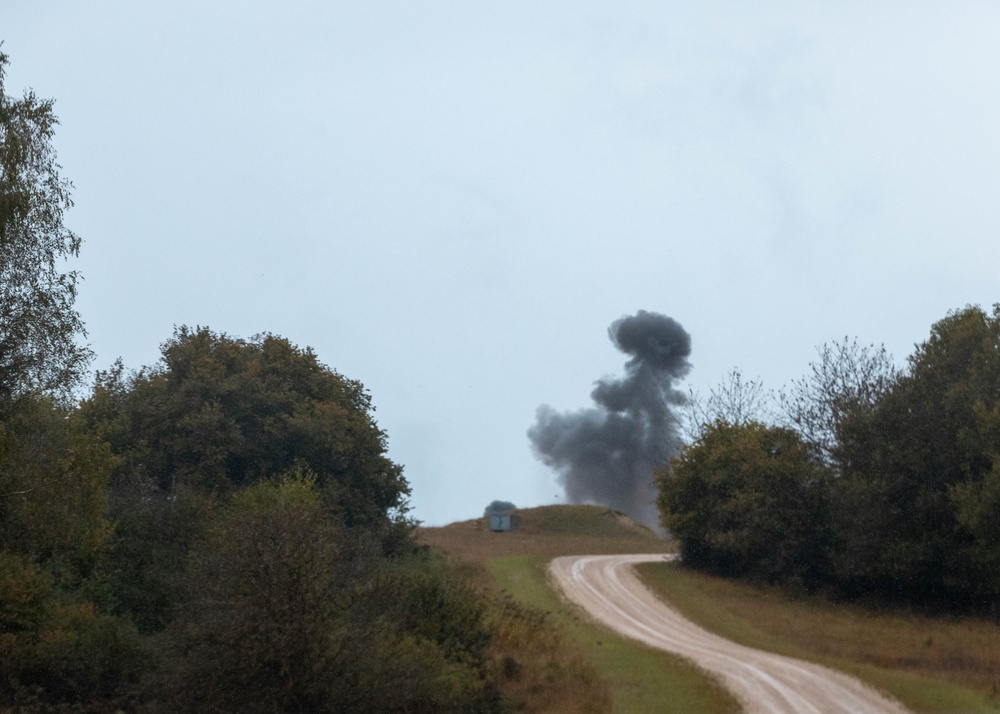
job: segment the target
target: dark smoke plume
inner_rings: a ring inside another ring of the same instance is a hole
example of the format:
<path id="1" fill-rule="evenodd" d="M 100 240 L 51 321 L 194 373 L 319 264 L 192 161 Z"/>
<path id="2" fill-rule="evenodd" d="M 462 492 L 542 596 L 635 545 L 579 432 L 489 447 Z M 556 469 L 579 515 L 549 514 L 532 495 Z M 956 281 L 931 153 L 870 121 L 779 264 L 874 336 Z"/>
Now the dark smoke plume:
<path id="1" fill-rule="evenodd" d="M 614 508 L 659 531 L 652 470 L 667 463 L 680 449 L 679 418 L 672 409 L 685 403 L 685 395 L 674 388 L 674 382 L 689 373 L 690 335 L 673 318 L 641 310 L 637 314 L 616 320 L 608 329 L 611 341 L 623 352 L 631 356 L 625 367 L 626 375 L 620 379 L 603 378 L 597 381 L 591 395 L 596 407 L 572 413 L 559 413 L 546 404 L 537 408 L 536 423 L 527 432 L 536 456 L 556 471 L 569 501 L 576 503 L 596 503 Z"/>

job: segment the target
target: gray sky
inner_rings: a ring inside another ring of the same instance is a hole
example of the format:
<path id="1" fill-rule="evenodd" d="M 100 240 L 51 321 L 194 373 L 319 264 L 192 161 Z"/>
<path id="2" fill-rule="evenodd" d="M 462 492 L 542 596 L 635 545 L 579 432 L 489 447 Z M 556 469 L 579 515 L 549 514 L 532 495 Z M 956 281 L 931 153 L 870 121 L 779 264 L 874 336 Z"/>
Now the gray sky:
<path id="1" fill-rule="evenodd" d="M 268 330 L 314 348 L 324 362 L 369 387 L 393 457 L 407 468 L 415 516 L 432 525 L 475 516 L 494 498 L 529 506 L 562 500 L 554 476 L 531 455 L 526 432 L 540 403 L 566 411 L 587 407 L 594 379 L 620 373 L 625 359 L 607 340 L 608 324 L 639 309 L 667 313 L 692 334 L 692 372 L 683 386 L 704 392 L 735 366 L 777 388 L 805 372 L 818 344 L 851 335 L 866 343 L 885 343 L 900 362 L 950 308 L 1000 301 L 1000 42 L 1000 4 L 993 2 L 502 2 L 66 2 L 6 0 L 0 8 L 0 38 L 9 57 L 8 93 L 28 87 L 57 101 L 59 161 L 76 187 L 68 223 L 85 241 L 77 266 L 85 277 L 78 303 L 102 369 L 120 355 L 130 368 L 152 363 L 176 324 L 203 325 L 241 337 Z"/>

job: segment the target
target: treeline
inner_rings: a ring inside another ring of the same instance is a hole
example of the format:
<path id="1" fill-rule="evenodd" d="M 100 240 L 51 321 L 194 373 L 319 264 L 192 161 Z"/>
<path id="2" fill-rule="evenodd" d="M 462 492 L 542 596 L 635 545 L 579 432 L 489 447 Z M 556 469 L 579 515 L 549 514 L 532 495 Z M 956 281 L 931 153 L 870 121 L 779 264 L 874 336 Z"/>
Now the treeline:
<path id="1" fill-rule="evenodd" d="M 408 482 L 386 454 L 386 441 L 364 387 L 320 363 L 314 353 L 270 334 L 247 340 L 183 326 L 163 345 L 160 362 L 132 373 L 117 363 L 79 397 L 92 354 L 81 342 L 84 326 L 75 308 L 77 274 L 63 270 L 63 261 L 78 254 L 81 239 L 63 225 L 72 186 L 61 177 L 51 141 L 56 123 L 50 102 L 28 91 L 18 100 L 4 93 L 5 55 L 0 52 L 0 713 L 115 712 L 506 712 L 548 683 L 577 676 L 556 659 L 559 637 L 539 613 L 528 612 L 486 586 L 482 572 L 445 562 L 415 542 L 407 512 Z"/>
<path id="2" fill-rule="evenodd" d="M 810 373 L 777 397 L 777 409 L 769 409 L 760 382 L 742 380 L 738 372 L 710 395 L 694 440 L 673 463 L 657 472 L 662 523 L 681 540 L 685 564 L 724 575 L 777 583 L 799 590 L 822 590 L 834 596 L 910 602 L 933 608 L 972 610 L 1000 617 L 1000 304 L 990 313 L 977 306 L 954 311 L 932 326 L 929 338 L 918 346 L 903 369 L 897 369 L 883 349 L 863 348 L 849 341 L 824 347 Z"/>
<path id="3" fill-rule="evenodd" d="M 505 710 L 492 648 L 501 621 L 532 616 L 482 589 L 475 578 L 416 546 L 404 509 L 409 488 L 398 466 L 385 456 L 385 437 L 372 419 L 369 398 L 361 385 L 321 365 L 313 353 L 270 335 L 247 341 L 183 327 L 164 345 L 161 363 L 128 376 L 120 367 L 101 375 L 91 395 L 72 408 L 42 397 L 25 396 L 0 420 L 0 710 L 61 711 L 70 704 L 94 711 L 315 712 L 485 712 Z"/>

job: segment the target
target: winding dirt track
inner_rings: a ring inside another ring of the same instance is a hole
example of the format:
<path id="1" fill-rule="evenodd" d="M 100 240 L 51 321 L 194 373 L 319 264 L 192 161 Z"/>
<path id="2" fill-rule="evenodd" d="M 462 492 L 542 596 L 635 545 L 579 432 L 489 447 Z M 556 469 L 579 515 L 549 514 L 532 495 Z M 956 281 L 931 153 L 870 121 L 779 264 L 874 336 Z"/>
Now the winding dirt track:
<path id="1" fill-rule="evenodd" d="M 854 678 L 811 663 L 757 650 L 728 641 L 693 624 L 657 598 L 641 583 L 631 566 L 636 563 L 669 560 L 673 555 L 635 555 L 587 556 L 560 557 L 551 562 L 550 573 L 567 598 L 581 607 L 599 622 L 622 634 L 657 648 L 681 655 L 718 678 L 740 701 L 746 712 L 785 712 L 792 714 L 845 712 L 902 714 L 909 711 Z"/>

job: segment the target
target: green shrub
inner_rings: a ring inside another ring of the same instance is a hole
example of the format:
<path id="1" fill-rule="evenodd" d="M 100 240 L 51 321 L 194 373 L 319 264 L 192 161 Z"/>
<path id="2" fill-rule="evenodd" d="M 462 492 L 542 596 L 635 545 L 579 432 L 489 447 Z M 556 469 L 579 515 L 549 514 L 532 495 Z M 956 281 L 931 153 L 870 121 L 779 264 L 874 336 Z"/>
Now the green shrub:
<path id="1" fill-rule="evenodd" d="M 784 582 L 808 587 L 823 578 L 828 541 L 826 505 L 827 474 L 810 449 L 794 431 L 751 422 L 735 426 L 721 420 L 705 427 L 700 437 L 667 467 L 657 471 L 660 493 L 658 501 L 664 526 L 682 541 L 681 555 L 684 563 L 725 575 L 753 577 L 770 582 Z"/>

